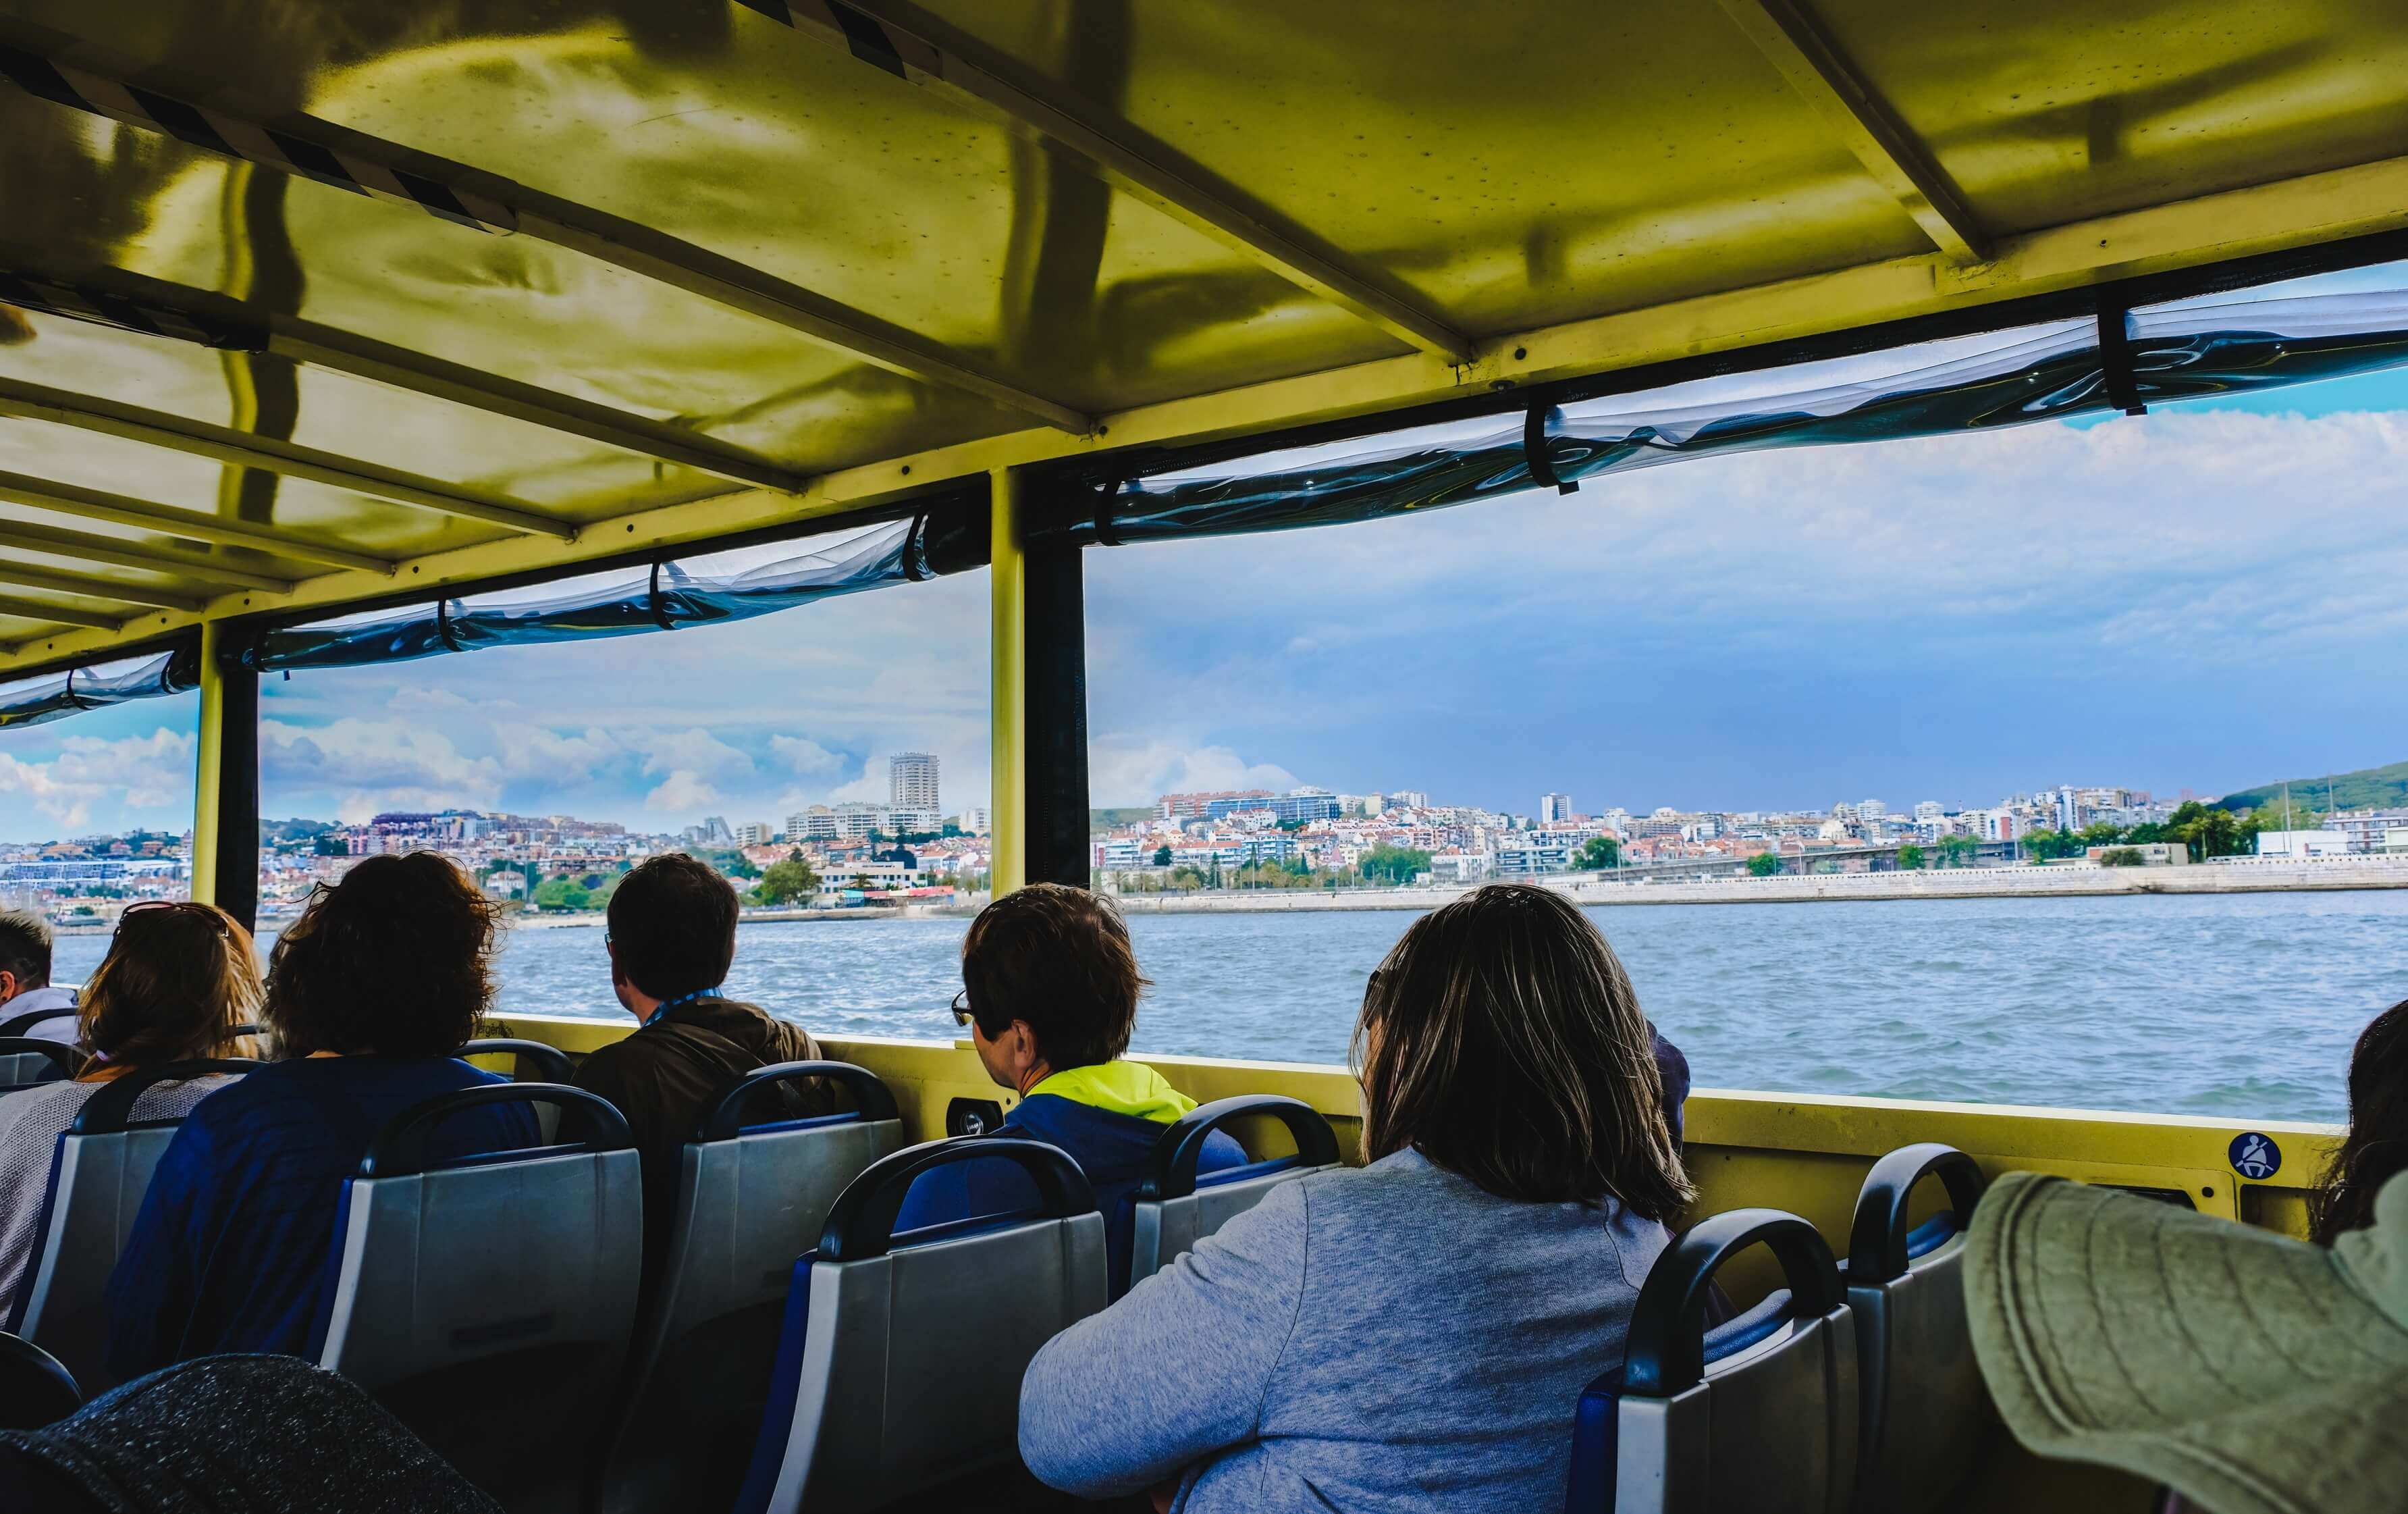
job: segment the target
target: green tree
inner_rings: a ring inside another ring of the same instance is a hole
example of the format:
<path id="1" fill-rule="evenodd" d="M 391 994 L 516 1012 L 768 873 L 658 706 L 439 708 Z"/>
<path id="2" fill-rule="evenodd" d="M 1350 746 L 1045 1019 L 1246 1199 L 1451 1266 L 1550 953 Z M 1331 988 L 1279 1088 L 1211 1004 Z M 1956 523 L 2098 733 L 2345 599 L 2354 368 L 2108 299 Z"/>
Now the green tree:
<path id="1" fill-rule="evenodd" d="M 820 880 L 816 872 L 798 850 L 765 870 L 753 891 L 753 897 L 760 903 L 771 906 L 782 905 L 798 900 L 808 901 L 817 890 Z"/>
<path id="2" fill-rule="evenodd" d="M 1783 859 L 1777 852 L 1768 851 L 1756 854 L 1747 859 L 1747 872 L 1755 877 L 1767 877 L 1781 873 L 1784 866 Z"/>
<path id="3" fill-rule="evenodd" d="M 2125 839 L 2122 829 L 2110 822 L 2097 820 L 2075 834 L 2086 848 L 2110 846 Z"/>
<path id="4" fill-rule="evenodd" d="M 1896 857 L 1896 865 L 1899 871 L 1915 871 L 1925 867 L 1927 858 L 1925 849 L 1918 844 L 1909 844 L 1899 847 Z"/>
<path id="5" fill-rule="evenodd" d="M 2103 848 L 2098 859 L 2100 865 L 2110 867 L 2137 867 L 2144 864 L 2143 855 L 2137 847 L 2128 846 Z"/>
<path id="6" fill-rule="evenodd" d="M 539 910 L 577 911 L 588 908 L 591 902 L 590 891 L 575 880 L 566 877 L 553 877 L 545 880 L 538 886 L 531 902 Z"/>
<path id="7" fill-rule="evenodd" d="M 1585 841 L 1572 862 L 1576 871 L 1599 871 L 1619 866 L 1620 841 L 1611 836 L 1596 836 Z"/>
<path id="8" fill-rule="evenodd" d="M 1361 858 L 1359 869 L 1367 881 L 1398 885 L 1409 883 L 1418 874 L 1431 867 L 1431 854 L 1426 850 L 1394 847 L 1382 844 L 1375 846 Z"/>
<path id="9" fill-rule="evenodd" d="M 1968 865 L 1977 851 L 1979 844 L 1973 837 L 1952 835 L 1941 839 L 1936 845 L 1945 866 L 1956 867 Z"/>
<path id="10" fill-rule="evenodd" d="M 2245 838 L 2239 821 L 2232 812 L 2189 800 L 2179 806 L 2166 824 L 2171 836 L 2187 844 L 2194 861 L 2202 861 L 2218 857 L 2239 855 L 2249 849 L 2255 832 Z"/>
<path id="11" fill-rule="evenodd" d="M 1168 868 L 1172 863 L 1172 855 L 1171 850 L 1167 844 L 1157 846 L 1153 856 L 1153 866 L 1159 868 Z"/>
<path id="12" fill-rule="evenodd" d="M 321 857 L 339 857 L 348 855 L 348 844 L 340 833 L 329 832 L 316 836 L 312 844 L 313 855 Z"/>

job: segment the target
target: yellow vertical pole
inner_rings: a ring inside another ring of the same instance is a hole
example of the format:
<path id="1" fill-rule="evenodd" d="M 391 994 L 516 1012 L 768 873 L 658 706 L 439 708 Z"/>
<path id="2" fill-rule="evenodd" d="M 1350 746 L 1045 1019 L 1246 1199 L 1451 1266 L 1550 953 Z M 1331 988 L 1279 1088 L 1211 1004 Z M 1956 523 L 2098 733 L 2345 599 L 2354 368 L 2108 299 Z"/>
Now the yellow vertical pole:
<path id="1" fill-rule="evenodd" d="M 1025 883 L 1028 830 L 1026 783 L 1026 720 L 1025 562 L 1021 535 L 1022 479 L 1014 469 L 1001 467 L 991 471 L 991 762 L 992 891 L 997 897 Z"/>
<path id="2" fill-rule="evenodd" d="M 226 717 L 226 687 L 219 661 L 220 623 L 206 620 L 201 627 L 194 800 L 195 805 L 191 851 L 191 897 L 199 901 L 215 902 L 218 861 L 222 843 L 222 798 Z"/>

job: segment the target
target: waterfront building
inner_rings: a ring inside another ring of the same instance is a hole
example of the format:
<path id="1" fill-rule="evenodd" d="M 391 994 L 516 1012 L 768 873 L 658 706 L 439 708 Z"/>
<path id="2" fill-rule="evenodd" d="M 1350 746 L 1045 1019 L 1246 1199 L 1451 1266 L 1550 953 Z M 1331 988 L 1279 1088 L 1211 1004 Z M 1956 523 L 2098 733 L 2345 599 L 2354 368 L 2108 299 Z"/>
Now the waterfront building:
<path id="1" fill-rule="evenodd" d="M 889 813 L 887 807 L 858 800 L 845 802 L 833 807 L 838 836 L 850 840 L 865 839 L 888 829 Z"/>
<path id="2" fill-rule="evenodd" d="M 2349 834 L 2342 829 L 2321 829 L 2303 830 L 2260 831 L 2257 837 L 2257 855 L 2263 857 L 2281 857 L 2298 859 L 2345 855 L 2351 850 Z"/>
<path id="3" fill-rule="evenodd" d="M 934 816 L 940 815 L 939 759 L 934 754 L 909 752 L 894 755 L 890 759 L 890 809 Z M 935 824 L 915 829 L 935 829 Z"/>
<path id="4" fill-rule="evenodd" d="M 2338 812 L 2328 817 L 2327 828 L 2344 832 L 2348 839 L 2348 851 L 2358 854 L 2378 854 L 2389 851 L 2408 850 L 2408 809 L 2363 809 Z"/>
<path id="5" fill-rule="evenodd" d="M 785 817 L 785 840 L 794 843 L 834 840 L 841 833 L 834 810 L 825 804 L 815 804 Z"/>
<path id="6" fill-rule="evenodd" d="M 1243 800 L 1268 800 L 1271 796 L 1268 789 L 1252 789 L 1241 791 L 1225 791 L 1165 794 L 1156 800 L 1157 816 L 1167 819 L 1206 818 L 1211 812 L 1210 807 L 1218 802 Z"/>

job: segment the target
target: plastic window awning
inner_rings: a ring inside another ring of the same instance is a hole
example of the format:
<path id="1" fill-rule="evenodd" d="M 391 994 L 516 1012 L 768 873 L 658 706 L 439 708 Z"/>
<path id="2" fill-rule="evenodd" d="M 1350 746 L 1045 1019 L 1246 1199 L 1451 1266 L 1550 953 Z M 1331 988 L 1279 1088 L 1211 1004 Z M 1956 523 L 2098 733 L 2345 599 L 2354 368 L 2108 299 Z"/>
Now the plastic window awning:
<path id="1" fill-rule="evenodd" d="M 1930 436 L 2086 415 L 2239 391 L 2258 390 L 2408 366 L 2408 289 L 2275 298 L 2195 299 L 1725 377 L 1568 405 L 1543 413 L 1534 437 L 1526 423 L 1488 417 L 1126 480 L 1094 506 L 1041 522 L 1032 541 L 1108 544 L 1299 528 L 1377 519 L 1531 490 L 1547 480 L 1564 484 L 1696 457 L 1774 449 Z"/>
<path id="2" fill-rule="evenodd" d="M 186 646 L 170 652 L 85 666 L 0 685 L 0 729 L 35 725 L 136 699 L 187 692 L 198 686 L 197 649 Z"/>
<path id="3" fill-rule="evenodd" d="M 246 650 L 245 662 L 265 671 L 364 666 L 493 647 L 595 640 L 740 620 L 887 584 L 936 576 L 927 516 L 890 522 L 815 542 L 781 542 L 549 583 L 533 588 L 440 599 L 407 608 L 271 629 Z"/>

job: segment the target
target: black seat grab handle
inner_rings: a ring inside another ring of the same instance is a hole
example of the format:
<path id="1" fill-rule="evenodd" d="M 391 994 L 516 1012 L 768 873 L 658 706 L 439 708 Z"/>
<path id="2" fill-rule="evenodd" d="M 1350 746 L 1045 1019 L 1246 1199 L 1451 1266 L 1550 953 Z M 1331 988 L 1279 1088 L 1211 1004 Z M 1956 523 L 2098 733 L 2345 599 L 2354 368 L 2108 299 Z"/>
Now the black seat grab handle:
<path id="1" fill-rule="evenodd" d="M 833 1060 L 801 1060 L 766 1065 L 745 1074 L 723 1094 L 699 1122 L 695 1141 L 706 1143 L 730 1139 L 741 1134 L 743 1110 L 754 1096 L 768 1087 L 823 1077 L 839 1083 L 852 1096 L 863 1123 L 899 1119 L 899 1112 L 892 1092 L 876 1074 L 858 1065 Z"/>
<path id="2" fill-rule="evenodd" d="M 374 1137 L 354 1174 L 361 1178 L 396 1177 L 424 1173 L 436 1160 L 431 1146 L 433 1132 L 442 1120 L 467 1110 L 504 1103 L 549 1103 L 586 1117 L 583 1146 L 595 1153 L 631 1148 L 634 1139 L 622 1111 L 600 1096 L 570 1086 L 547 1083 L 498 1083 L 478 1085 L 428 1098 L 391 1119 Z"/>
<path id="3" fill-rule="evenodd" d="M 1704 1305 L 1713 1276 L 1725 1261 L 1760 1243 L 1772 1248 L 1792 1295 L 1792 1318 L 1820 1317 L 1839 1306 L 1844 1297 L 1836 1263 L 1827 1243 L 1809 1222 L 1790 1213 L 1766 1208 L 1745 1208 L 1713 1216 L 1682 1233 L 1657 1259 L 1642 1285 L 1628 1325 L 1622 1392 L 1628 1397 L 1669 1398 L 1698 1384 L 1703 1377 Z"/>
<path id="4" fill-rule="evenodd" d="M 31 1037 L 0 1037 L 0 1056 L 33 1055 L 47 1058 L 68 1077 L 74 1077 L 87 1062 L 86 1055 L 75 1046 L 58 1041 Z"/>
<path id="5" fill-rule="evenodd" d="M 141 1094 L 158 1083 L 188 1080 L 215 1074 L 246 1074 L 267 1064 L 255 1059 L 226 1058 L 196 1060 L 136 1068 L 113 1078 L 81 1106 L 68 1129 L 75 1135 L 114 1134 L 128 1130 L 134 1106 Z"/>
<path id="6" fill-rule="evenodd" d="M 515 1057 L 518 1069 L 532 1063 L 541 1081 L 566 1084 L 574 1076 L 574 1064 L 565 1052 L 545 1043 L 520 1038 L 490 1037 L 468 1041 L 452 1054 L 462 1060 L 476 1056 L 509 1055 Z"/>
<path id="7" fill-rule="evenodd" d="M 1945 1188 L 1959 1229 L 1968 1228 L 1985 1184 L 1979 1166 L 1969 1155 L 1941 1143 L 1920 1143 L 1890 1152 L 1875 1162 L 1859 1193 L 1850 1236 L 1847 1279 L 1852 1285 L 1870 1286 L 1893 1281 L 1908 1272 L 1908 1200 L 1925 1176 L 1938 1175 Z"/>
<path id="8" fill-rule="evenodd" d="M 0 1334 L 0 1429 L 25 1431 L 40 1429 L 74 1413 L 83 1403 L 80 1389 L 66 1367 L 42 1348 L 13 1334 Z"/>
<path id="9" fill-rule="evenodd" d="M 1337 1137 L 1326 1117 L 1301 1100 L 1276 1095 L 1240 1095 L 1201 1104 L 1173 1123 L 1156 1140 L 1136 1195 L 1142 1202 L 1185 1197 L 1196 1192 L 1200 1161 L 1209 1135 L 1247 1116 L 1279 1118 L 1298 1146 L 1298 1165 L 1324 1166 L 1340 1160 Z"/>
<path id="10" fill-rule="evenodd" d="M 1002 1159 L 1018 1164 L 1034 1181 L 1040 1198 L 1039 1218 L 1060 1218 L 1096 1211 L 1097 1205 L 1087 1176 L 1068 1152 L 1045 1143 L 1013 1137 L 968 1136 L 926 1143 L 889 1154 L 865 1170 L 840 1193 L 828 1214 L 818 1247 L 819 1259 L 836 1263 L 887 1255 L 899 1211 L 911 1183 L 925 1173 L 963 1161 Z"/>
<path id="11" fill-rule="evenodd" d="M 24 1036 L 34 1026 L 54 1018 L 76 1017 L 79 1012 L 76 1005 L 64 1005 L 30 1011 L 0 1022 L 0 1037 L 10 1038 Z"/>

